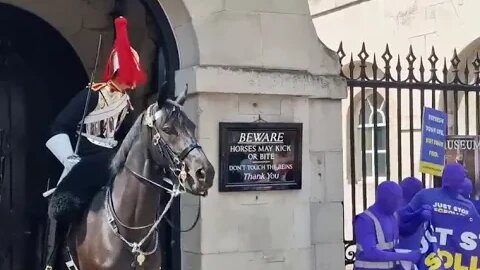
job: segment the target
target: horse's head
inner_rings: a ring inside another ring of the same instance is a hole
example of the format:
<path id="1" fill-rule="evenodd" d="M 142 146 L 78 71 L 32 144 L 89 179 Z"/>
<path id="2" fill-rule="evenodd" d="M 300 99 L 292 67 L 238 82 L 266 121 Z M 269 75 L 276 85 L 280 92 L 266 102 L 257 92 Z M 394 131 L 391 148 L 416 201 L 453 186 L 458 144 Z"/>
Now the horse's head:
<path id="1" fill-rule="evenodd" d="M 170 170 L 176 175 L 178 180 L 182 181 L 180 174 L 187 172 L 185 181 L 188 186 L 189 192 L 196 195 L 206 196 L 208 190 L 212 185 L 215 172 L 213 167 L 195 138 L 196 125 L 186 116 L 182 109 L 184 101 L 185 103 L 188 87 L 175 101 L 168 99 L 159 102 L 152 105 L 147 109 L 145 117 L 146 124 L 152 128 L 152 145 L 151 149 L 152 157 L 159 162 L 166 161 Z"/>

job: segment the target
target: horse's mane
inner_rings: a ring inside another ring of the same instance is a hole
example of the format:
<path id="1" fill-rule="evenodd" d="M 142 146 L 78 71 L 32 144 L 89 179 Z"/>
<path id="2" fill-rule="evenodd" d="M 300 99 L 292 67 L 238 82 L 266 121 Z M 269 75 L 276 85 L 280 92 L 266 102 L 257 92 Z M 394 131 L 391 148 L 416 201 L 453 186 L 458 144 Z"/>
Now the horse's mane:
<path id="1" fill-rule="evenodd" d="M 142 128 L 143 117 L 145 112 L 142 112 L 136 120 L 124 139 L 120 147 L 112 160 L 110 167 L 113 175 L 116 175 L 123 167 L 126 161 L 128 155 L 134 143 L 138 138 L 141 132 Z"/>

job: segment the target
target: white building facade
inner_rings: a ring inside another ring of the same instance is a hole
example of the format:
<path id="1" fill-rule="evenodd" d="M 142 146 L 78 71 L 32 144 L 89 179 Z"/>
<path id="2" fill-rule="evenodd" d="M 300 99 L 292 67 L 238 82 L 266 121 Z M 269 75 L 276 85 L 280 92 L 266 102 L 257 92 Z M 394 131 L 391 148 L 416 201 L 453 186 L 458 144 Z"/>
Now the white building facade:
<path id="1" fill-rule="evenodd" d="M 128 19 L 132 45 L 138 50 L 150 76 L 150 84 L 134 93 L 133 99 L 135 108 L 144 108 L 155 99 L 158 87 L 166 79 L 169 90 L 179 93 L 188 82 L 190 92 L 184 108 L 198 127 L 197 138 L 217 171 L 214 185 L 206 198 L 200 199 L 201 219 L 195 229 L 180 236 L 180 247 L 178 252 L 183 270 L 246 269 L 339 270 L 344 268 L 343 223 L 343 194 L 342 109 L 341 100 L 346 97 L 346 81 L 339 76 L 340 67 L 336 53 L 328 48 L 317 38 L 307 0 L 244 1 L 232 0 L 194 1 L 190 0 L 102 1 L 13 0 L 0 2 L 0 8 L 15 16 L 6 16 L 0 29 L 0 40 L 4 41 L 6 55 L 14 55 L 26 67 L 41 66 L 34 69 L 38 73 L 37 86 L 46 91 L 42 98 L 50 105 L 36 111 L 38 115 L 47 113 L 39 125 L 45 127 L 54 115 L 76 91 L 80 91 L 94 66 L 98 36 L 102 33 L 104 43 L 100 60 L 100 68 L 105 61 L 113 39 L 112 13 L 125 15 Z M 260 117 L 267 122 L 284 122 L 303 123 L 302 172 L 302 190 L 219 193 L 219 122 L 253 122 Z M 52 33 L 58 40 L 37 37 L 38 45 L 32 44 L 29 48 L 43 48 L 33 57 L 15 45 L 14 33 L 33 35 L 42 31 Z M 188 195 L 182 195 L 179 211 L 182 228 L 190 225 L 195 217 L 197 199 Z M 17 211 L 24 211 L 32 202 L 30 197 L 17 200 L 26 202 Z M 43 187 L 28 187 L 29 192 L 40 195 Z M 25 179 L 10 178 L 9 182 L 26 183 Z M 26 99 L 32 98 L 29 88 L 24 86 Z M 30 216 L 15 221 L 23 225 Z M 48 55 L 48 61 L 41 60 L 38 55 Z M 43 152 L 40 140 L 34 145 Z M 52 70 L 51 78 L 41 72 Z M 19 130 L 20 138 L 26 134 L 26 130 Z M 64 80 L 55 85 L 55 78 Z"/>
<path id="2" fill-rule="evenodd" d="M 477 25 L 476 13 L 480 7 L 480 2 L 473 0 L 454 0 L 450 1 L 436 0 L 419 1 L 415 0 L 398 1 L 390 0 L 309 0 L 312 17 L 318 36 L 329 49 L 337 50 L 341 42 L 346 56 L 342 61 L 344 74 L 349 76 L 350 57 L 353 56 L 356 72 L 353 77 L 359 77 L 360 63 L 359 55 L 363 42 L 370 57 L 365 61 L 367 76 L 372 79 L 373 58 L 375 54 L 379 77 L 383 77 L 385 70 L 385 62 L 382 58 L 388 44 L 392 57 L 390 64 L 390 71 L 394 79 L 397 79 L 396 67 L 398 57 L 402 65 L 401 80 L 407 80 L 409 64 L 407 58 L 411 49 L 416 59 L 413 65 L 415 77 L 420 81 L 420 59 L 425 67 L 425 82 L 431 78 L 431 58 L 433 46 L 438 59 L 435 68 L 440 81 L 444 83 L 443 68 L 447 68 L 447 80 L 450 84 L 454 80 L 455 66 L 455 48 L 459 60 L 458 69 L 459 78 L 464 83 L 474 84 L 475 74 L 475 66 L 474 61 L 480 48 L 480 31 Z M 365 88 L 365 104 L 368 116 L 377 111 L 377 128 L 373 129 L 372 117 L 365 119 L 367 170 L 366 184 L 362 178 L 361 118 L 362 88 L 355 87 L 352 94 L 353 100 L 345 99 L 342 103 L 345 210 L 345 238 L 351 239 L 352 204 L 356 205 L 356 213 L 362 212 L 365 200 L 367 206 L 373 202 L 375 195 L 375 177 L 373 170 L 375 164 L 371 157 L 374 153 L 372 138 L 369 134 L 377 133 L 379 144 L 377 150 L 378 159 L 379 181 L 386 181 L 386 169 L 385 152 L 390 151 L 390 179 L 395 180 L 412 175 L 422 179 L 419 170 L 422 100 L 425 106 L 433 107 L 433 98 L 437 109 L 445 110 L 445 103 L 449 117 L 449 134 L 476 135 L 478 130 L 477 92 L 455 91 L 448 91 L 446 103 L 442 91 L 436 91 L 434 96 L 431 90 L 422 91 L 414 87 L 411 97 L 408 88 L 396 89 L 381 87 L 377 89 L 377 104 L 373 104 L 373 88 Z M 352 189 L 351 180 L 352 170 L 356 172 L 356 201 L 352 203 Z M 356 161 L 356 168 L 352 169 L 350 159 L 353 151 Z M 357 143 L 352 149 L 349 142 L 352 133 Z M 425 180 L 427 186 L 433 186 L 433 179 L 427 176 Z M 467 62 L 470 75 L 467 79 L 463 76 Z M 350 110 L 354 111 L 354 123 L 350 125 Z M 389 129 L 388 139 L 386 133 L 385 128 Z M 356 131 L 349 133 L 352 126 Z M 413 151 L 409 148 L 413 143 Z M 410 98 L 412 106 L 410 110 Z"/>

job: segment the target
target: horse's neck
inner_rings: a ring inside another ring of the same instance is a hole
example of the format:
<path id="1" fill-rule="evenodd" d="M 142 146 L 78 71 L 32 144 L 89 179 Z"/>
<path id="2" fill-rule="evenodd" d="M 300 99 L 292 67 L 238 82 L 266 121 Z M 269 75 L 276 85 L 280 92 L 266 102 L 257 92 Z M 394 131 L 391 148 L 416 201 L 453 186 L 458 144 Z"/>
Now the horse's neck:
<path id="1" fill-rule="evenodd" d="M 129 154 L 125 166 L 122 170 L 115 178 L 112 192 L 114 208 L 119 219 L 126 225 L 130 227 L 137 227 L 151 224 L 156 218 L 160 200 L 160 190 L 137 178 L 129 169 L 151 180 L 160 176 L 155 172 L 143 153 L 146 148 L 142 147 L 140 143 L 133 146 Z"/>

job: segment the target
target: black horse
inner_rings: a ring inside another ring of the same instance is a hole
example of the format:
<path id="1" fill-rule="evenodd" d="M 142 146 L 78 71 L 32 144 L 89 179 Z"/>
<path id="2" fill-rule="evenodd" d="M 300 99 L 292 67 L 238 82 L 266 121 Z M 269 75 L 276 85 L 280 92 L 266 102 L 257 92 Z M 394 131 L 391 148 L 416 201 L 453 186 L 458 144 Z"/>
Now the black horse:
<path id="1" fill-rule="evenodd" d="M 67 237 L 66 248 L 77 268 L 91 270 L 104 269 L 120 270 L 132 269 L 132 263 L 144 269 L 161 269 L 161 252 L 158 246 L 158 234 L 156 230 L 160 222 L 164 220 L 164 215 L 168 210 L 174 197 L 184 192 L 200 196 L 206 196 L 208 189 L 212 186 L 215 171 L 195 138 L 195 125 L 181 109 L 186 97 L 187 89 L 174 101 L 169 99 L 153 104 L 138 117 L 112 161 L 112 167 L 115 177 L 108 186 L 94 197 L 89 209 L 80 222 L 73 225 Z M 160 200 L 163 195 L 171 197 L 166 205 L 160 206 Z"/>

